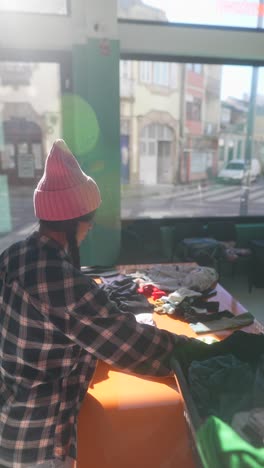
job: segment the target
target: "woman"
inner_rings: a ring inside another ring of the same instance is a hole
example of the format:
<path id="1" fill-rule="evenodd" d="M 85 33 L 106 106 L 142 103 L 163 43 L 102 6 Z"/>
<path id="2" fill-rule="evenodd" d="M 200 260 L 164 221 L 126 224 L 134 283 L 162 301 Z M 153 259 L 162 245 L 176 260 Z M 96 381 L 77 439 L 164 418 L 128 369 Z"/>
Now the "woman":
<path id="1" fill-rule="evenodd" d="M 0 395 L 1 415 L 0 438 L 0 465 L 6 467 L 68 467 L 76 457 L 76 420 L 80 406 L 93 375 L 98 359 L 126 371 L 152 376 L 165 376 L 170 373 L 169 360 L 174 348 L 187 339 L 147 325 L 139 325 L 132 314 L 121 313 L 94 281 L 82 274 L 80 268 L 79 245 L 91 228 L 95 212 L 101 203 L 100 193 L 95 181 L 83 173 L 75 158 L 62 140 L 58 140 L 54 144 L 46 161 L 44 174 L 34 193 L 34 207 L 36 216 L 40 221 L 39 230 L 25 240 L 12 245 L 0 257 L 1 388 Z"/>

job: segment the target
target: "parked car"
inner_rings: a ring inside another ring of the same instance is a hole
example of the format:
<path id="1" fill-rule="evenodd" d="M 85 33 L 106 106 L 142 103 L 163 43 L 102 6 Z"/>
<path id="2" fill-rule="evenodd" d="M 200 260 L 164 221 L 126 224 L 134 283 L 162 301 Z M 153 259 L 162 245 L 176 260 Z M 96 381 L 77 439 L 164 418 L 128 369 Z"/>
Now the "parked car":
<path id="1" fill-rule="evenodd" d="M 229 161 L 225 167 L 221 169 L 217 177 L 218 180 L 224 182 L 242 183 L 242 181 L 246 178 L 247 174 L 246 163 L 242 160 L 236 160 L 234 159 Z M 251 166 L 249 170 L 250 180 L 252 182 L 257 180 L 261 173 L 261 167 L 260 162 L 256 159 L 251 159 Z"/>

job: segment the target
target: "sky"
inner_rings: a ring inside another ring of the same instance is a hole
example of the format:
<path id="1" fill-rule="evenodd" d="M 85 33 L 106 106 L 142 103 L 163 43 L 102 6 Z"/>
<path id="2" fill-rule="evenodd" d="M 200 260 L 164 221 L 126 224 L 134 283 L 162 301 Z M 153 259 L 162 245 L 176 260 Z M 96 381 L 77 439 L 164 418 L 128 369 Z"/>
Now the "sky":
<path id="1" fill-rule="evenodd" d="M 184 2 L 181 0 L 143 0 L 145 4 L 162 9 L 167 15 L 169 21 L 201 24 L 205 24 L 231 26 L 255 27 L 257 24 L 257 13 L 259 0 L 189 0 Z M 263 17 L 264 10 L 263 8 L 261 17 Z"/>
<path id="2" fill-rule="evenodd" d="M 169 21 L 174 22 L 217 25 L 226 26 L 256 27 L 257 23 L 258 0 L 190 0 L 186 1 L 178 0 L 144 0 L 145 4 L 162 9 L 166 14 Z M 224 66 L 222 75 L 221 98 L 225 99 L 229 96 L 243 98 L 244 94 L 250 94 L 252 67 L 244 66 Z M 259 78 L 258 93 L 264 95 L 264 67 L 259 73 Z M 261 10 L 261 17 L 264 23 L 264 4 Z"/>

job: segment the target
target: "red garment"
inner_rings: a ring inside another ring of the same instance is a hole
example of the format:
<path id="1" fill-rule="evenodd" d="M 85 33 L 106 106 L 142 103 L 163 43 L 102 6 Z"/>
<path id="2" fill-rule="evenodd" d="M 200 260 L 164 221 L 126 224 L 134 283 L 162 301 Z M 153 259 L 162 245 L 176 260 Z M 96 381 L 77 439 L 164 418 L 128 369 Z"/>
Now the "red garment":
<path id="1" fill-rule="evenodd" d="M 156 300 L 166 295 L 165 291 L 161 290 L 150 283 L 139 288 L 138 289 L 137 291 L 142 294 L 149 298 Z"/>
<path id="2" fill-rule="evenodd" d="M 151 297 L 155 300 L 159 299 L 163 296 L 167 296 L 166 295 L 165 291 L 159 289 L 155 287 L 154 286 L 153 292 Z"/>

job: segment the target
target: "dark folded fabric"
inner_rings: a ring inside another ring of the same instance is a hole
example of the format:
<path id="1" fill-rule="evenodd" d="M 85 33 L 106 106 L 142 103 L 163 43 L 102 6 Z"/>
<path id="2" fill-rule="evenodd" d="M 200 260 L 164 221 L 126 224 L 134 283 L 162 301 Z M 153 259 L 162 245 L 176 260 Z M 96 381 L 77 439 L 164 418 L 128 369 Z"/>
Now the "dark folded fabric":
<path id="1" fill-rule="evenodd" d="M 203 299 L 198 297 L 193 301 L 193 305 L 196 307 L 200 308 L 204 308 L 209 312 L 218 312 L 219 310 L 219 305 L 220 305 L 218 301 L 212 301 L 208 302 L 203 300 Z"/>
<path id="2" fill-rule="evenodd" d="M 138 286 L 131 277 L 125 277 L 120 280 L 110 281 L 112 282 L 100 285 L 100 288 L 104 290 L 108 296 L 111 301 L 115 302 L 117 306 L 121 312 L 130 312 L 134 314 L 153 312 L 153 306 L 149 303 L 147 299 L 144 295 L 137 293 Z"/>
<path id="3" fill-rule="evenodd" d="M 230 424 L 234 415 L 233 414 L 251 409 L 253 391 L 255 380 L 255 374 L 254 370 L 250 364 L 241 361 L 231 354 L 223 356 L 217 356 L 201 362 L 197 361 L 193 361 L 188 371 L 190 390 L 193 399 L 200 416 L 204 418 L 214 414 Z"/>
<path id="4" fill-rule="evenodd" d="M 121 281 L 127 278 L 131 278 L 130 279 L 132 278 L 128 276 L 123 274 L 117 273 L 114 274 L 112 271 L 113 274 L 110 275 L 106 274 L 100 274 L 100 278 L 102 282 L 103 283 L 109 285 L 110 285 L 116 281 Z"/>
<path id="5" fill-rule="evenodd" d="M 243 361 L 248 362 L 257 363 L 261 358 L 264 352 L 264 334 L 255 334 L 249 333 L 242 331 L 236 331 L 225 339 L 219 342 L 213 344 L 214 352 L 219 354 L 226 354 L 230 353 L 234 355 L 239 359 Z"/>
<path id="6" fill-rule="evenodd" d="M 174 315 L 189 323 L 206 322 L 215 320 L 219 320 L 224 317 L 229 318 L 234 316 L 231 312 L 226 310 L 218 313 L 219 307 L 219 302 L 214 301 L 210 302 L 206 302 L 198 297 L 185 297 L 185 299 L 179 304 L 175 306 L 175 311 Z M 208 310 L 209 313 L 196 310 L 196 308 L 204 309 Z"/>
<path id="7" fill-rule="evenodd" d="M 179 361 L 186 378 L 188 378 L 188 369 L 193 361 L 200 361 L 208 359 L 212 357 L 231 354 L 244 362 L 252 363 L 257 365 L 264 353 L 264 334 L 253 334 L 244 332 L 239 330 L 232 333 L 230 336 L 223 340 L 210 345 L 195 339 L 191 340 L 174 350 L 173 357 Z"/>
<path id="8" fill-rule="evenodd" d="M 110 277 L 119 275 L 118 269 L 117 271 L 114 266 L 83 266 L 85 267 L 81 267 L 81 272 L 88 276 L 97 278 L 103 276 L 107 277 L 112 276 Z"/>
<path id="9" fill-rule="evenodd" d="M 215 313 L 201 313 L 189 312 L 191 313 L 186 312 L 183 317 L 184 321 L 195 324 L 199 322 L 205 323 L 210 322 L 216 320 L 220 320 L 224 318 L 231 318 L 235 316 L 229 311 L 227 310 L 224 311 Z"/>
<path id="10" fill-rule="evenodd" d="M 106 291 L 107 291 L 113 295 L 115 294 L 117 298 L 118 297 L 124 296 L 122 297 L 127 298 L 132 294 L 133 294 L 137 292 L 138 287 L 137 283 L 135 283 L 131 277 L 121 276 L 121 278 L 117 279 L 110 279 L 106 280 L 104 285 L 101 287 Z"/>

